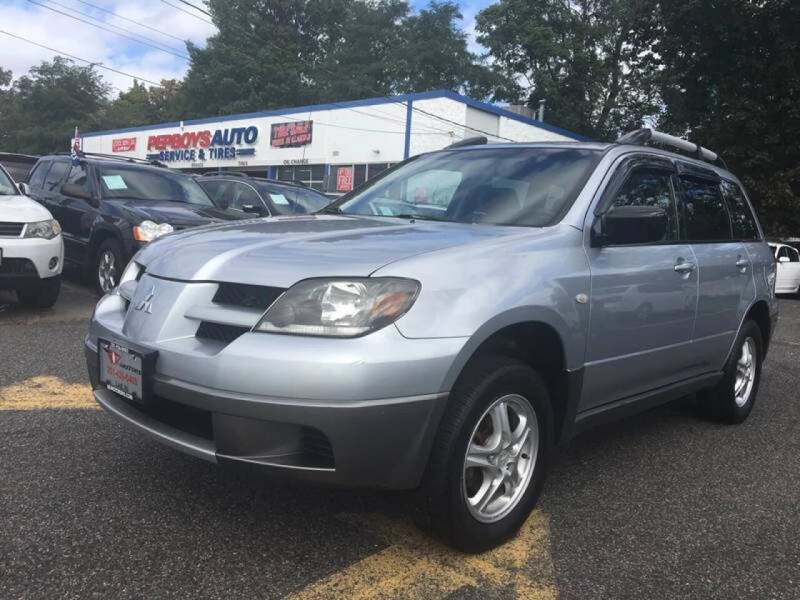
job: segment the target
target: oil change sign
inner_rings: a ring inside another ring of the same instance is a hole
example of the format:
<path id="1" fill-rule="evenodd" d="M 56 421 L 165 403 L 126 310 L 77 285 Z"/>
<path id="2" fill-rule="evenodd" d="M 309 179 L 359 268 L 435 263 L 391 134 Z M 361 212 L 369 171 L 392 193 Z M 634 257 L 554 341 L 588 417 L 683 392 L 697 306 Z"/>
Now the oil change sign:
<path id="1" fill-rule="evenodd" d="M 185 161 L 200 162 L 207 160 L 231 160 L 244 156 L 251 156 L 255 154 L 255 147 L 241 147 L 247 145 L 251 146 L 256 143 L 259 134 L 258 127 L 254 126 L 241 127 L 165 134 L 150 135 L 147 140 L 147 158 L 167 162 Z"/>

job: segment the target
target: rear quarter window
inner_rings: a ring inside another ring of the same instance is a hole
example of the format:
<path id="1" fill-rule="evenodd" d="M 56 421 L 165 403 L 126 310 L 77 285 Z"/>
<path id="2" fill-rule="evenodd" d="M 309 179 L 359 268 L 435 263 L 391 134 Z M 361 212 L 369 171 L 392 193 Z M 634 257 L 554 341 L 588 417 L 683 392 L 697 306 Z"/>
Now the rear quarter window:
<path id="1" fill-rule="evenodd" d="M 744 193 L 740 186 L 733 182 L 723 180 L 721 186 L 722 192 L 728 207 L 730 214 L 733 239 L 750 240 L 760 239 L 760 235 L 757 226 L 755 217 L 749 205 L 746 200 Z"/>

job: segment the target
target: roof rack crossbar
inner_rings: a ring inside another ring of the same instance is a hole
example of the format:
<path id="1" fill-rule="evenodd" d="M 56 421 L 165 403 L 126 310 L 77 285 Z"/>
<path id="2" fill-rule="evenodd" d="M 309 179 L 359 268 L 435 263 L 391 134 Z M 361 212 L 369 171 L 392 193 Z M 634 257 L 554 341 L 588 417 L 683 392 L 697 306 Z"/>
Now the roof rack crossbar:
<path id="1" fill-rule="evenodd" d="M 644 145 L 651 143 L 682 151 L 706 162 L 716 164 L 725 168 L 726 166 L 724 162 L 718 154 L 706 148 L 687 140 L 658 131 L 651 128 L 642 128 L 623 135 L 617 139 L 617 143 L 621 144 Z"/>
<path id="2" fill-rule="evenodd" d="M 79 157 L 95 157 L 122 161 L 127 162 L 144 164 L 166 168 L 169 168 L 168 165 L 158 160 L 150 159 L 143 159 L 135 157 L 122 156 L 90 152 L 78 151 L 77 153 Z M 68 152 L 57 152 L 56 155 L 72 155 Z"/>
<path id="3" fill-rule="evenodd" d="M 468 146 L 480 145 L 484 145 L 488 143 L 488 138 L 485 136 L 474 136 L 461 140 L 449 145 L 445 149 L 451 149 Z"/>

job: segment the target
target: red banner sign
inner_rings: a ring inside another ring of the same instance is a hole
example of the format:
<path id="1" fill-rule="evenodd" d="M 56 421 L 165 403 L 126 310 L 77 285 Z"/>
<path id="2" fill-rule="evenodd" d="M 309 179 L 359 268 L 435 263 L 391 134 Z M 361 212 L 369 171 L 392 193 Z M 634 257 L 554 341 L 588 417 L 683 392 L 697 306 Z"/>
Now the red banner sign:
<path id="1" fill-rule="evenodd" d="M 135 151 L 137 138 L 135 137 L 128 138 L 118 138 L 112 140 L 112 152 L 128 152 Z"/>
<path id="2" fill-rule="evenodd" d="M 270 146 L 275 147 L 285 148 L 302 146 L 312 143 L 313 121 L 303 121 L 271 124 Z"/>
<path id="3" fill-rule="evenodd" d="M 337 181 L 336 192 L 349 192 L 353 190 L 353 167 L 338 167 L 337 172 Z"/>

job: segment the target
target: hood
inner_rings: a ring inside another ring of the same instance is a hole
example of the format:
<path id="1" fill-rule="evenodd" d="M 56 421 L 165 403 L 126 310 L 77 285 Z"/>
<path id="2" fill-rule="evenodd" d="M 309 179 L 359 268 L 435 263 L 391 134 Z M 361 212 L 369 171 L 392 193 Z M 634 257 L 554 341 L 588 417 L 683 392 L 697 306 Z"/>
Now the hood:
<path id="1" fill-rule="evenodd" d="M 167 223 L 180 228 L 191 227 L 244 218 L 240 214 L 210 206 L 206 207 L 177 202 L 163 201 L 143 201 L 129 200 L 121 203 L 120 207 L 131 214 L 136 216 L 140 220 L 151 220 L 157 223 Z"/>
<path id="2" fill-rule="evenodd" d="M 0 195 L 0 221 L 5 222 L 34 222 L 52 219 L 52 215 L 46 208 L 30 198 L 20 195 L 16 195 L 10 196 Z"/>
<path id="3" fill-rule="evenodd" d="M 367 276 L 388 263 L 424 253 L 520 233 L 521 228 L 423 221 L 412 223 L 396 219 L 346 216 L 320 215 L 314 216 L 280 217 L 242 221 L 233 224 L 212 226 L 171 234 L 152 243 L 143 249 L 136 259 L 150 274 L 182 280 L 207 281 L 220 281 L 280 287 L 288 287 L 300 280 L 313 277 L 346 276 Z"/>

